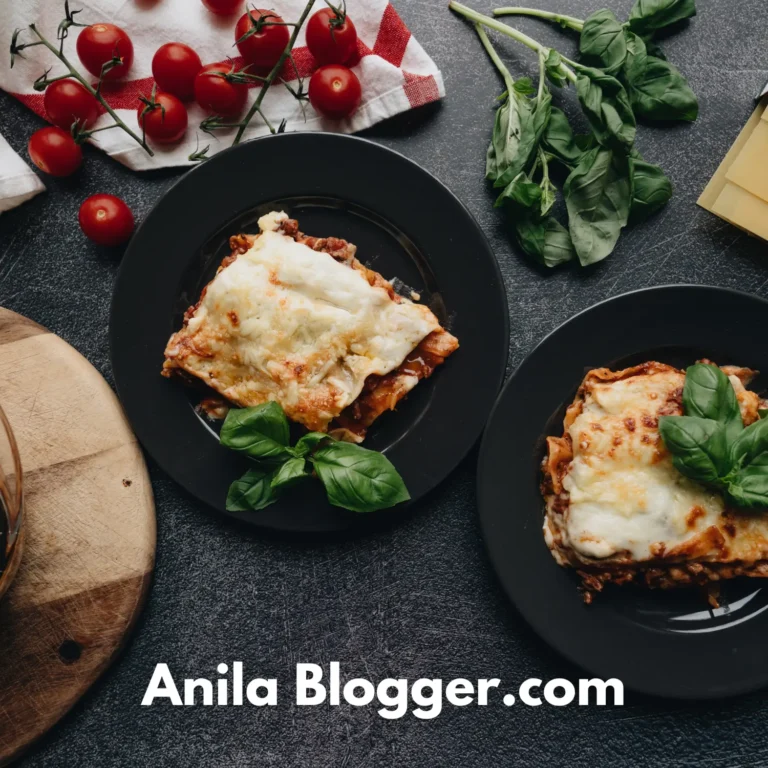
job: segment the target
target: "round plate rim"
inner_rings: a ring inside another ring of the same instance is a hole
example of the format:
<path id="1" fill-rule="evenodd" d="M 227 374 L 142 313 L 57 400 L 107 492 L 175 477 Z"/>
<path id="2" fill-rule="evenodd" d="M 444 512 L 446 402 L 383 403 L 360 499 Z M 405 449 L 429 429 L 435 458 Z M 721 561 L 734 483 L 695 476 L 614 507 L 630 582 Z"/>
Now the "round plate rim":
<path id="1" fill-rule="evenodd" d="M 130 256 L 150 220 L 166 198 L 204 168 L 232 154 L 249 151 L 268 142 L 297 140 L 354 142 L 368 147 L 373 151 L 394 156 L 428 178 L 450 197 L 464 214 L 467 222 L 473 229 L 487 256 L 497 287 L 497 298 L 503 306 L 501 335 L 504 344 L 499 352 L 502 356 L 493 385 L 494 397 L 500 392 L 505 380 L 510 340 L 510 324 L 508 295 L 498 260 L 484 231 L 465 203 L 440 179 L 418 163 L 397 150 L 364 137 L 348 134 L 307 131 L 297 131 L 289 133 L 262 136 L 225 148 L 209 159 L 185 172 L 168 187 L 145 214 L 133 235 L 119 266 L 113 286 L 109 324 L 109 358 L 118 395 L 123 402 L 123 388 L 115 373 L 115 360 L 116 310 L 117 298 L 129 268 Z M 451 473 L 468 455 L 481 438 L 491 410 L 491 405 L 477 430 L 466 442 L 466 446 L 443 471 L 440 479 L 416 497 L 400 507 L 409 511 L 413 505 L 447 479 Z M 212 512 L 218 512 L 260 530 L 299 536 L 306 532 L 315 535 L 350 532 L 355 529 L 349 526 L 330 529 L 290 529 L 253 520 L 245 521 L 238 515 L 211 508 Z M 208 504 L 175 478 L 156 457 L 154 451 L 140 438 L 143 448 L 165 473 L 186 491 L 207 506 Z M 136 428 L 125 410 L 134 431 Z"/>
<path id="2" fill-rule="evenodd" d="M 552 649 L 578 668 L 592 674 L 606 676 L 606 671 L 586 663 L 572 650 L 572 646 L 539 629 L 534 620 L 518 605 L 501 574 L 500 556 L 492 545 L 492 536 L 489 528 L 488 513 L 484 511 L 484 492 L 486 465 L 486 457 L 491 449 L 489 434 L 507 392 L 535 352 L 577 319 L 609 304 L 622 301 L 639 294 L 693 290 L 726 294 L 763 305 L 768 313 L 768 299 L 741 290 L 708 284 L 685 283 L 667 284 L 639 288 L 606 298 L 579 311 L 561 323 L 543 337 L 525 356 L 506 380 L 487 420 L 478 454 L 476 485 L 476 497 L 479 521 L 484 547 L 494 573 L 494 577 L 506 597 L 531 630 Z M 627 688 L 639 693 L 669 700 L 700 701 L 722 700 L 758 691 L 768 686 L 768 662 L 763 676 L 732 687 L 726 691 L 693 693 L 675 692 L 669 688 L 661 689 L 657 687 L 633 684 Z M 552 567 L 560 567 L 553 560 Z"/>

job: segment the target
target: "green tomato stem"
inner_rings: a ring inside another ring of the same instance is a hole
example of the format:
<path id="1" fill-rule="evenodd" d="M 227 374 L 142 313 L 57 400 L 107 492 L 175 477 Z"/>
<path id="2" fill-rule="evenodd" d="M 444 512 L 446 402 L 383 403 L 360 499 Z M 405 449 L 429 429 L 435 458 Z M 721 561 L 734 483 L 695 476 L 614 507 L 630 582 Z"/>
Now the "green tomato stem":
<path id="1" fill-rule="evenodd" d="M 475 29 L 480 39 L 489 56 L 501 74 L 505 82 L 506 87 L 511 97 L 512 91 L 514 84 L 514 79 L 508 69 L 501 60 L 481 24 L 475 23 Z"/>
<path id="2" fill-rule="evenodd" d="M 451 0 L 449 4 L 449 8 L 473 22 L 495 30 L 519 42 L 538 53 L 542 52 L 545 58 L 548 56 L 550 49 L 542 45 L 524 33 L 491 17 L 482 14 L 458 2 Z M 574 71 L 563 64 L 560 71 L 573 83 L 578 79 Z"/>
<path id="3" fill-rule="evenodd" d="M 39 32 L 34 24 L 30 24 L 29 27 L 35 35 L 39 38 L 40 42 L 52 52 L 69 70 L 71 76 L 83 85 L 89 93 L 95 97 L 102 105 L 114 120 L 117 125 L 121 128 L 143 148 L 150 156 L 154 156 L 152 149 L 136 133 L 131 130 L 110 106 L 99 92 L 90 85 L 80 74 L 62 52 L 58 48 L 54 46 Z"/>
<path id="4" fill-rule="evenodd" d="M 270 87 L 277 78 L 286 60 L 291 56 L 293 47 L 300 31 L 315 1 L 309 0 L 301 16 L 295 25 L 287 46 L 272 69 L 266 77 L 258 95 L 242 122 L 234 139 L 233 145 L 240 143 L 246 128 L 256 113 L 261 113 L 261 105 Z M 270 130 L 274 133 L 272 127 L 267 123 Z"/>
<path id="5" fill-rule="evenodd" d="M 501 7 L 493 10 L 494 16 L 511 15 L 521 15 L 539 18 L 557 23 L 564 27 L 580 32 L 583 30 L 584 21 L 575 17 L 526 7 Z"/>

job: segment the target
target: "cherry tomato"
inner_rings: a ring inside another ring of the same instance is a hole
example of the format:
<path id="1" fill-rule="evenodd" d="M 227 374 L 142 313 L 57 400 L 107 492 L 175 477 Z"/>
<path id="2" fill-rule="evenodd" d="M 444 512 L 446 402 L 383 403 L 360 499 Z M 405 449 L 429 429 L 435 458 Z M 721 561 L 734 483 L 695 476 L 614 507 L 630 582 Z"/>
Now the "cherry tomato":
<path id="1" fill-rule="evenodd" d="M 134 53 L 132 41 L 124 30 L 110 23 L 97 23 L 83 29 L 78 36 L 76 46 L 77 53 L 83 65 L 95 78 L 101 75 L 102 66 L 116 55 L 121 58 L 122 63 L 108 70 L 104 76 L 103 80 L 115 80 L 124 76 L 132 65 Z"/>
<path id="2" fill-rule="evenodd" d="M 274 67 L 289 42 L 290 36 L 287 26 L 278 26 L 283 23 L 283 19 L 270 10 L 256 9 L 251 9 L 238 20 L 235 30 L 235 38 L 239 52 L 248 63 L 252 64 L 260 70 L 267 70 Z M 255 28 L 254 21 L 258 23 L 263 17 L 265 22 L 259 31 L 244 37 L 251 30 Z"/>
<path id="3" fill-rule="evenodd" d="M 80 227 L 87 237 L 99 245 L 110 246 L 118 245 L 130 238 L 134 227 L 134 217 L 130 209 L 124 201 L 113 195 L 100 193 L 93 195 L 85 200 L 80 207 L 78 217 Z"/>
<path id="4" fill-rule="evenodd" d="M 361 101 L 361 86 L 359 80 L 353 71 L 343 65 L 326 65 L 315 71 L 311 78 L 308 91 L 309 99 L 313 107 L 324 116 L 335 119 L 342 119 L 350 116 L 355 112 Z"/>
<path id="5" fill-rule="evenodd" d="M 178 141 L 186 131 L 188 123 L 188 115 L 185 106 L 176 96 L 163 92 L 157 91 L 146 101 L 150 103 L 141 102 L 137 112 L 137 118 L 140 126 L 148 137 L 159 143 L 172 143 Z"/>
<path id="6" fill-rule="evenodd" d="M 195 77 L 202 67 L 201 59 L 195 51 L 185 44 L 172 42 L 161 46 L 154 55 L 152 62 L 152 73 L 160 89 L 183 100 L 191 99 L 194 95 L 194 81 Z"/>
<path id="7" fill-rule="evenodd" d="M 80 167 L 82 160 L 82 152 L 80 147 L 74 140 L 69 132 L 57 127 L 44 127 L 36 132 L 31 136 L 28 145 L 28 152 L 33 163 L 41 170 L 53 176 L 62 177 L 71 175 Z"/>
<path id="8" fill-rule="evenodd" d="M 243 0 L 202 0 L 204 6 L 213 13 L 221 15 L 231 15 L 243 7 Z"/>
<path id="9" fill-rule="evenodd" d="M 55 125 L 65 130 L 69 130 L 74 122 L 78 122 L 80 128 L 89 128 L 97 119 L 99 115 L 99 104 L 95 97 L 81 84 L 75 80 L 69 78 L 56 81 L 47 86 L 44 96 L 45 109 L 49 120 Z"/>
<path id="10" fill-rule="evenodd" d="M 203 68 L 196 76 L 194 86 L 195 99 L 200 106 L 209 111 L 226 117 L 238 115 L 242 111 L 247 99 L 247 88 L 245 84 L 231 82 L 223 76 L 230 72 L 231 66 L 224 64 L 212 64 Z"/>
<path id="11" fill-rule="evenodd" d="M 315 13 L 308 21 L 306 29 L 306 40 L 308 48 L 316 60 L 321 64 L 342 64 L 348 61 L 357 49 L 357 34 L 355 26 L 346 13 L 341 12 L 337 13 L 332 8 L 325 8 Z"/>

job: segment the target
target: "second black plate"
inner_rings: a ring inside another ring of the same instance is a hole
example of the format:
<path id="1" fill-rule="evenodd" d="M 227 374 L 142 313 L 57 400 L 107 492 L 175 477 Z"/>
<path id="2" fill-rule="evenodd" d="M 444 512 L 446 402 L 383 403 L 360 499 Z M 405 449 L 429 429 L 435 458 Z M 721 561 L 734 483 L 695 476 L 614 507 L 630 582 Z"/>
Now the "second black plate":
<path id="1" fill-rule="evenodd" d="M 118 392 L 137 436 L 158 464 L 191 493 L 222 512 L 229 484 L 244 472 L 248 463 L 219 445 L 215 428 L 197 415 L 193 406 L 200 400 L 179 382 L 160 378 L 164 346 L 226 253 L 229 235 L 255 231 L 258 217 L 271 210 L 286 210 L 308 235 L 343 237 L 357 245 L 359 260 L 389 278 L 396 277 L 421 295 L 421 299 L 460 340 L 460 349 L 401 403 L 396 412 L 383 415 L 370 431 L 365 446 L 385 452 L 402 474 L 414 501 L 439 484 L 466 454 L 479 435 L 504 376 L 509 337 L 506 299 L 497 263 L 480 228 L 458 199 L 430 174 L 401 155 L 366 140 L 334 134 L 292 133 L 259 139 L 222 152 L 184 176 L 155 206 L 132 240 L 118 275 L 111 314 L 111 353 Z M 273 529 L 309 532 L 344 530 L 364 522 L 398 514 L 393 510 L 360 517 L 328 504 L 319 483 L 293 490 L 274 505 L 257 513 L 234 513 L 246 522 Z"/>
<path id="2" fill-rule="evenodd" d="M 768 347 L 759 340 L 759 330 L 768 324 L 768 302 L 756 297 L 715 287 L 672 286 L 639 291 L 608 300 L 572 318 L 540 343 L 509 379 L 491 416 L 480 451 L 478 485 L 479 512 L 486 545 L 502 586 L 523 616 L 548 643 L 578 665 L 603 678 L 617 677 L 628 687 L 648 693 L 678 698 L 712 698 L 740 693 L 768 685 L 768 660 L 764 638 L 768 628 L 768 588 L 762 579 L 738 579 L 722 584 L 721 607 L 711 611 L 700 589 L 650 590 L 639 587 L 606 588 L 589 607 L 581 601 L 576 573 L 557 565 L 545 544 L 542 531 L 543 503 L 539 488 L 545 436 L 562 434 L 563 416 L 587 370 L 603 366 L 618 369 L 653 359 L 683 368 L 704 357 L 721 364 L 737 364 L 764 371 L 749 387 L 762 393 L 768 380 Z"/>

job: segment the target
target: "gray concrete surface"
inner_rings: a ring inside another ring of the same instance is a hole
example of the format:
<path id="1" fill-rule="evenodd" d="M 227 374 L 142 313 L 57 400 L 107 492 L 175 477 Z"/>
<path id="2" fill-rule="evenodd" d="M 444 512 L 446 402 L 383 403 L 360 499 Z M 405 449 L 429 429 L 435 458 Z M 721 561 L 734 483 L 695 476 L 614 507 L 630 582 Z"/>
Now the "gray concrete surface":
<path id="1" fill-rule="evenodd" d="M 295 707 L 291 683 L 297 661 L 340 661 L 350 677 L 499 677 L 510 687 L 526 678 L 578 677 L 579 672 L 549 650 L 524 624 L 498 588 L 481 544 L 474 498 L 476 450 L 450 478 L 421 504 L 417 514 L 398 529 L 354 541 L 317 545 L 266 538 L 211 515 L 150 464 L 157 504 L 159 537 L 155 581 L 145 613 L 122 658 L 70 714 L 20 763 L 25 766 L 302 766 L 590 766 L 756 766 L 768 764 L 768 699 L 765 692 L 717 703 L 691 704 L 631 696 L 623 709 L 485 706 L 447 709 L 436 720 L 382 720 L 372 707 Z M 499 84 L 470 27 L 447 11 L 443 0 L 395 0 L 396 7 L 444 72 L 448 95 L 441 107 L 423 109 L 369 131 L 367 135 L 419 162 L 460 195 L 489 236 L 501 266 L 509 294 L 512 334 L 509 363 L 513 368 L 540 339 L 571 315 L 604 298 L 643 286 L 688 282 L 729 286 L 768 297 L 768 248 L 698 208 L 694 202 L 752 110 L 752 98 L 768 77 L 768 7 L 763 0 L 699 0 L 699 16 L 664 46 L 701 98 L 701 118 L 691 126 L 640 129 L 638 145 L 645 157 L 665 167 L 675 185 L 675 196 L 661 215 L 625 234 L 610 260 L 589 271 L 566 269 L 547 275 L 530 266 L 514 246 L 483 179 L 483 165 Z M 87 147 L 87 162 L 74 180 L 46 180 L 49 192 L 0 219 L 0 303 L 49 327 L 79 349 L 111 382 L 107 330 L 111 289 L 121 253 L 105 252 L 85 242 L 76 224 L 79 201 L 96 190 L 121 194 L 141 217 L 180 174 L 166 171 L 137 175 Z M 156 662 L 167 662 L 178 676 L 214 676 L 218 662 L 245 661 L 247 677 L 276 676 L 281 680 L 281 703 L 276 709 L 140 707 L 140 701 Z M 0 96 L 0 131 L 20 152 L 41 121 L 10 97 Z M 527 20 L 520 27 L 541 40 L 574 51 L 566 32 Z M 532 73 L 534 58 L 519 46 L 499 42 L 513 73 Z M 539 0 L 540 6 L 583 17 L 600 5 L 590 0 Z M 612 6 L 620 16 L 629 12 L 630 0 L 614 0 Z M 573 94 L 564 99 L 573 114 Z"/>

